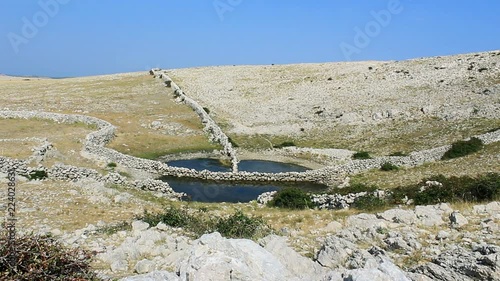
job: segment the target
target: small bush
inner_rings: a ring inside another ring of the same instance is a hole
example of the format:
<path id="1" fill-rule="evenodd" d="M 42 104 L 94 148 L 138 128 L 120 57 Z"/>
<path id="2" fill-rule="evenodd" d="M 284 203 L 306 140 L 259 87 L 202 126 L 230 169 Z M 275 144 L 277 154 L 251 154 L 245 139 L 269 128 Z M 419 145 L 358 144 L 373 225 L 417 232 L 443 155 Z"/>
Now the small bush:
<path id="1" fill-rule="evenodd" d="M 363 151 L 359 152 L 357 152 L 352 155 L 352 159 L 360 160 L 361 159 L 369 159 L 373 158 L 369 155 L 369 152 Z"/>
<path id="2" fill-rule="evenodd" d="M 356 198 L 351 206 L 354 208 L 361 210 L 365 210 L 370 211 L 375 210 L 379 210 L 383 208 L 387 205 L 386 201 L 375 196 L 371 194 L 370 194 Z"/>
<path id="3" fill-rule="evenodd" d="M 29 281 L 34 280 L 45 281 L 82 280 L 95 281 L 100 280 L 90 267 L 91 257 L 90 253 L 81 249 L 73 249 L 67 248 L 50 236 L 26 235 L 15 238 L 15 248 L 8 247 L 8 234 L 3 231 L 0 235 L 0 280 L 22 280 Z M 15 257 L 17 261 L 14 267 L 8 262 L 11 256 L 11 251 L 15 251 Z"/>
<path id="4" fill-rule="evenodd" d="M 489 173 L 479 178 L 469 187 L 469 191 L 473 199 L 480 202 L 482 201 L 486 201 L 499 200 L 500 196 L 500 174 L 496 173 Z"/>
<path id="5" fill-rule="evenodd" d="M 186 209 L 172 208 L 166 208 L 163 213 L 154 214 L 147 211 L 144 212 L 144 214 L 140 219 L 145 222 L 146 222 L 152 226 L 154 226 L 161 222 L 173 227 L 184 227 L 188 226 L 192 218 Z"/>
<path id="6" fill-rule="evenodd" d="M 29 180 L 42 180 L 48 178 L 48 175 L 46 171 L 42 170 L 36 170 L 38 171 L 33 171 L 28 175 Z"/>
<path id="7" fill-rule="evenodd" d="M 385 171 L 394 171 L 399 169 L 399 167 L 391 163 L 387 162 L 382 164 L 380 170 Z"/>
<path id="8" fill-rule="evenodd" d="M 260 234 L 267 233 L 269 229 L 261 218 L 249 217 L 240 211 L 228 217 L 221 217 L 212 215 L 205 209 L 201 209 L 194 213 L 190 213 L 187 209 L 171 208 L 166 208 L 163 213 L 153 214 L 146 211 L 139 219 L 152 225 L 156 225 L 161 222 L 173 227 L 180 227 L 193 234 L 198 237 L 204 234 L 216 231 L 229 238 L 253 238 Z"/>
<path id="9" fill-rule="evenodd" d="M 285 188 L 277 192 L 274 198 L 269 202 L 270 206 L 273 206 L 281 208 L 296 209 L 301 209 L 312 208 L 313 204 L 309 195 L 302 190 L 298 188 L 294 187 Z"/>
<path id="10" fill-rule="evenodd" d="M 405 196 L 409 199 L 413 199 L 416 205 L 421 205 L 434 204 L 444 202 L 480 202 L 498 200 L 500 196 L 500 174 L 496 173 L 490 173 L 485 175 L 481 175 L 474 178 L 469 176 L 453 177 L 446 177 L 442 175 L 435 176 L 422 180 L 419 184 L 400 187 L 392 190 L 391 203 L 396 204 L 400 204 Z M 425 183 L 429 181 L 436 181 L 442 185 L 433 185 L 429 186 Z M 420 191 L 423 186 L 424 191 Z"/>
<path id="11" fill-rule="evenodd" d="M 210 114 L 210 112 L 209 108 L 205 107 L 203 107 L 203 110 L 208 114 Z"/>
<path id="12" fill-rule="evenodd" d="M 107 164 L 107 167 L 112 168 L 116 168 L 117 166 L 118 165 L 114 162 L 111 162 Z"/>
<path id="13" fill-rule="evenodd" d="M 236 213 L 226 218 L 220 219 L 216 226 L 216 230 L 222 235 L 226 237 L 237 238 L 245 238 L 254 237 L 257 232 L 265 225 L 261 218 L 253 218 L 246 216 L 242 211 L 237 211 Z"/>
<path id="14" fill-rule="evenodd" d="M 453 143 L 451 148 L 443 155 L 442 160 L 446 160 L 465 156 L 476 152 L 482 149 L 484 145 L 483 146 L 483 142 L 479 139 L 474 137 L 467 141 L 460 141 Z"/>

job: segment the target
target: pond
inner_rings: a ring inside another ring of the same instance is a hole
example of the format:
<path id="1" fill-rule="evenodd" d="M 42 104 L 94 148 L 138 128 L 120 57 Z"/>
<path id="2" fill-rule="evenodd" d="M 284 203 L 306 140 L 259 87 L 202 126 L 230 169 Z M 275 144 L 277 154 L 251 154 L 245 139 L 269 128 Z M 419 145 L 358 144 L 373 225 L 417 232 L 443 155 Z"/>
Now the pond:
<path id="1" fill-rule="evenodd" d="M 163 177 L 161 179 L 167 181 L 174 191 L 187 193 L 192 201 L 207 202 L 247 202 L 257 199 L 257 196 L 265 192 L 279 190 L 285 187 L 296 186 L 307 191 L 320 191 L 326 188 L 324 185 L 309 183 L 283 183 L 275 182 L 261 183 L 221 182 L 209 181 L 189 178 Z M 239 164 L 239 171 L 276 173 L 283 172 L 301 172 L 309 170 L 308 168 L 294 164 L 261 160 L 242 160 Z M 218 159 L 200 158 L 198 159 L 178 160 L 167 162 L 170 166 L 181 167 L 198 170 L 207 170 L 217 172 L 230 172 L 231 168 L 222 164 Z"/>

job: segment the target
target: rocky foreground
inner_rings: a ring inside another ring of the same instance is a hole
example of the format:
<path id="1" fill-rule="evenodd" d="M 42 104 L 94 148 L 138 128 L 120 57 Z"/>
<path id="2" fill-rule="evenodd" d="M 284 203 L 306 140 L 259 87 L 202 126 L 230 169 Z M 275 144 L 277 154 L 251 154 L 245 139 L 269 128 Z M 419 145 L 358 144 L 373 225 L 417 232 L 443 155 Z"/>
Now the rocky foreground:
<path id="1" fill-rule="evenodd" d="M 500 280 L 500 227 L 500 202 L 493 202 L 486 205 L 462 206 L 461 211 L 452 209 L 448 204 L 417 206 L 412 209 L 397 208 L 374 214 L 363 213 L 348 217 L 344 220 L 332 221 L 323 229 L 318 229 L 318 233 L 327 233 L 319 237 L 323 242 L 313 259 L 302 256 L 289 246 L 290 242 L 298 238 L 294 230 L 282 229 L 280 235 L 268 236 L 256 242 L 245 239 L 225 239 L 218 233 L 207 234 L 196 240 L 184 236 L 180 230 L 161 223 L 153 227 L 142 221 L 133 222 L 131 231 L 120 231 L 105 239 L 96 237 L 97 226 L 91 225 L 84 229 L 62 236 L 63 241 L 72 245 L 85 245 L 98 253 L 97 258 L 103 274 L 109 277 L 130 275 L 131 271 L 140 275 L 125 277 L 121 281 L 184 280 L 375 280 Z"/>

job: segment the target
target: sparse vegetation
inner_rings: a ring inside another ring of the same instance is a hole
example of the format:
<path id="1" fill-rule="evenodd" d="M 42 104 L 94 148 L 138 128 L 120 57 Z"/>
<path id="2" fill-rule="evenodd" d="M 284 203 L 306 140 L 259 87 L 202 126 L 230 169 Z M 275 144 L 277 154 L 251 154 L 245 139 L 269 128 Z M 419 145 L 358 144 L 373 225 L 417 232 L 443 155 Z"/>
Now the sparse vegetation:
<path id="1" fill-rule="evenodd" d="M 254 237 L 257 233 L 265 228 L 265 222 L 260 218 L 256 218 L 247 216 L 243 212 L 238 210 L 237 212 L 232 215 L 228 217 L 219 219 L 215 229 L 222 235 L 226 237 L 239 238 L 250 238 Z"/>
<path id="2" fill-rule="evenodd" d="M 46 171 L 42 170 L 35 170 L 37 171 L 32 171 L 28 176 L 29 180 L 42 180 L 48 178 L 48 175 Z"/>
<path id="3" fill-rule="evenodd" d="M 183 209 L 174 207 L 170 207 L 159 213 L 151 213 L 146 211 L 143 215 L 137 218 L 154 226 L 161 222 L 173 227 L 181 227 L 195 236 L 199 236 L 216 231 L 229 238 L 258 238 L 270 232 L 270 229 L 260 217 L 252 217 L 245 215 L 240 209 L 231 215 L 222 217 L 208 213 L 207 210 L 200 209 L 194 214 L 187 209 Z"/>
<path id="4" fill-rule="evenodd" d="M 235 142 L 234 143 L 233 139 L 230 139 L 232 138 L 228 136 L 228 141 L 231 143 L 232 147 L 237 148 L 240 146 Z"/>
<path id="5" fill-rule="evenodd" d="M 313 205 L 310 197 L 307 193 L 300 189 L 295 187 L 288 187 L 290 188 L 285 188 L 277 192 L 273 199 L 269 202 L 269 206 L 280 207 L 278 208 L 299 209 L 305 209 L 313 207 Z"/>
<path id="6" fill-rule="evenodd" d="M 367 159 L 371 159 L 372 158 L 369 154 L 369 152 L 365 151 L 359 151 L 361 152 L 357 152 L 352 155 L 352 159 L 359 160 Z"/>
<path id="7" fill-rule="evenodd" d="M 8 247 L 7 239 L 9 239 L 6 232 L 0 233 L 0 280 L 13 280 L 30 281 L 34 280 L 45 281 L 62 281 L 64 280 L 93 281 L 102 280 L 91 270 L 90 263 L 93 256 L 89 252 L 78 248 L 74 249 L 66 247 L 52 237 L 29 234 L 17 237 L 15 241 L 15 248 Z M 9 261 L 13 253 L 10 251 L 15 251 L 14 256 L 16 260 L 15 264 L 10 264 Z"/>
<path id="8" fill-rule="evenodd" d="M 354 208 L 361 210 L 371 211 L 378 210 L 382 209 L 387 206 L 387 205 L 386 201 L 373 195 L 374 194 L 368 194 L 363 196 L 356 198 L 351 206 Z"/>
<path id="9" fill-rule="evenodd" d="M 452 144 L 452 147 L 443 155 L 442 160 L 454 159 L 455 158 L 461 157 L 477 152 L 483 148 L 484 146 L 483 142 L 479 139 L 474 137 L 467 141 L 458 141 Z"/>
<path id="10" fill-rule="evenodd" d="M 446 177 L 442 175 L 434 176 L 423 180 L 419 183 L 415 185 L 410 185 L 394 189 L 391 201 L 395 204 L 401 203 L 403 198 L 413 199 L 416 205 L 436 204 L 442 202 L 478 202 L 498 200 L 500 196 L 500 174 L 496 173 L 490 173 L 474 177 L 467 176 L 455 177 Z M 440 184 L 427 185 L 427 181 L 437 182 Z"/>
<path id="11" fill-rule="evenodd" d="M 286 147 L 289 147 L 296 146 L 294 142 L 290 141 L 286 141 L 282 142 L 283 143 L 277 145 L 273 145 L 273 148 L 277 148 L 278 149 Z"/>
<path id="12" fill-rule="evenodd" d="M 385 171 L 394 171 L 399 170 L 399 167 L 398 166 L 393 164 L 389 162 L 386 162 L 382 164 L 380 170 Z"/>
<path id="13" fill-rule="evenodd" d="M 393 156 L 404 157 L 408 156 L 408 154 L 401 151 L 396 152 L 392 153 L 388 156 Z"/>
<path id="14" fill-rule="evenodd" d="M 97 232 L 102 233 L 109 235 L 115 234 L 116 233 L 120 231 L 127 231 L 132 229 L 131 223 L 126 221 L 125 221 L 114 224 L 108 225 L 107 225 L 98 229 Z"/>
<path id="15" fill-rule="evenodd" d="M 109 168 L 113 168 L 112 169 L 117 167 L 117 164 L 115 162 L 111 162 L 107 164 L 108 169 Z"/>

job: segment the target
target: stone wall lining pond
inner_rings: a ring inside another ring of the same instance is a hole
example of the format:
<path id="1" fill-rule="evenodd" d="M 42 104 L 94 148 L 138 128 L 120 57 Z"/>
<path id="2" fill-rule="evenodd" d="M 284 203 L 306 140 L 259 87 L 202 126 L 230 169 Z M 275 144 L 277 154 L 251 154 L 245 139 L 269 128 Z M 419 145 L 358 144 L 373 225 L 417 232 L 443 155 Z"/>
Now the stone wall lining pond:
<path id="1" fill-rule="evenodd" d="M 213 172 L 205 170 L 201 171 L 177 167 L 173 167 L 158 161 L 139 158 L 124 154 L 104 146 L 113 139 L 116 127 L 106 121 L 94 117 L 75 114 L 66 114 L 32 111 L 0 111 L 0 118 L 9 119 L 44 119 L 66 124 L 81 123 L 97 127 L 96 131 L 90 133 L 86 136 L 81 155 L 87 158 L 107 162 L 115 162 L 128 168 L 139 169 L 160 176 L 169 176 L 193 178 L 206 180 L 227 181 L 270 182 L 312 182 L 332 186 L 338 183 L 345 175 L 358 173 L 366 170 L 379 168 L 384 163 L 388 162 L 398 166 L 413 167 L 426 163 L 439 160 L 451 145 L 411 153 L 409 156 L 401 157 L 392 156 L 363 160 L 351 160 L 344 164 L 303 172 L 266 173 L 252 172 L 238 172 L 236 153 L 227 137 L 201 106 L 184 94 L 174 82 L 168 83 L 174 90 L 177 96 L 189 105 L 194 108 L 214 140 L 220 142 L 224 147 L 225 155 L 230 156 L 233 166 L 233 172 Z M 500 130 L 476 136 L 486 144 L 500 141 Z M 10 165 L 27 164 L 22 160 L 5 161 L 6 157 L 2 157 L 3 161 L 0 169 L 5 170 Z M 160 70 L 152 70 L 152 73 L 167 82 L 172 80 L 165 74 L 157 72 Z M 47 141 L 38 149 L 43 155 L 46 150 L 52 148 Z M 82 177 L 89 177 L 86 172 L 78 173 Z M 57 174 L 52 174 L 57 178 Z"/>
<path id="2" fill-rule="evenodd" d="M 232 164 L 233 173 L 238 171 L 238 165 L 237 152 L 227 136 L 218 125 L 210 116 L 203 107 L 194 100 L 185 94 L 175 82 L 163 71 L 159 69 L 152 69 L 150 73 L 153 77 L 163 80 L 166 87 L 172 88 L 177 99 L 181 102 L 192 108 L 195 113 L 199 116 L 204 127 L 204 131 L 210 136 L 210 141 L 220 144 L 223 148 L 223 155 L 229 157 Z"/>

